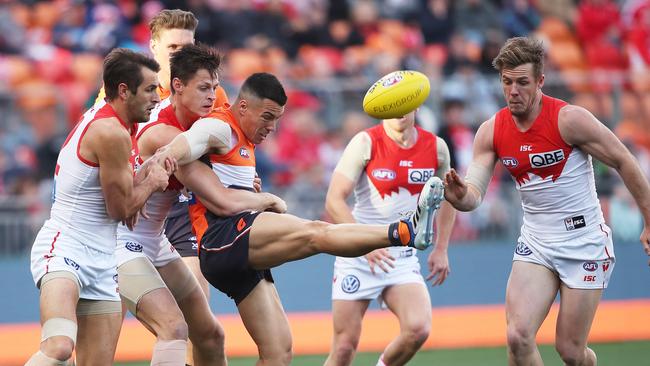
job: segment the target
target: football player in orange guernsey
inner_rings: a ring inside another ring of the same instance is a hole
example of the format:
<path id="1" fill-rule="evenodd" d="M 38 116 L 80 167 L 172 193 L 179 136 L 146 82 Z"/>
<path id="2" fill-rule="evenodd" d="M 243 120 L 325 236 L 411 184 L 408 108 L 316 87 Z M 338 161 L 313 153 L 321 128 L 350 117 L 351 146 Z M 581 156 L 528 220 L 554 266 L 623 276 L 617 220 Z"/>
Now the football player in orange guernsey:
<path id="1" fill-rule="evenodd" d="M 442 182 L 437 178 L 432 178 L 423 186 L 416 212 L 407 219 L 384 225 L 334 224 L 305 220 L 292 215 L 269 212 L 249 211 L 229 216 L 218 216 L 202 204 L 200 195 L 194 197 L 190 204 L 191 219 L 199 244 L 199 256 L 202 273 L 211 284 L 234 300 L 245 326 L 258 347 L 259 357 L 258 365 L 288 365 L 291 361 L 291 336 L 288 322 L 273 282 L 270 269 L 283 263 L 304 258 L 319 253 L 355 257 L 379 248 L 391 246 L 413 246 L 423 249 L 431 244 L 432 235 L 430 224 L 442 198 Z M 258 73 L 246 79 L 233 106 L 213 112 L 210 117 L 227 124 L 233 132 L 230 150 L 223 155 L 209 155 L 208 163 L 224 185 L 230 188 L 253 190 L 255 174 L 255 145 L 261 143 L 276 129 L 278 121 L 283 114 L 287 97 L 281 84 L 272 74 Z"/>

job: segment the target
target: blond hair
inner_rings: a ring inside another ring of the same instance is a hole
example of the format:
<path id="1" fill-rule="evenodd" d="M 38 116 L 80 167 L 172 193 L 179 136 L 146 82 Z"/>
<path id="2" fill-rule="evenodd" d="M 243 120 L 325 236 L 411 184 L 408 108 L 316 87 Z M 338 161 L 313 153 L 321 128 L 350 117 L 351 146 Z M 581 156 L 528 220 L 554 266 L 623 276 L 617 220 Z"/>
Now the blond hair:
<path id="1" fill-rule="evenodd" d="M 536 78 L 541 77 L 544 65 L 544 48 L 541 41 L 530 37 L 515 37 L 507 40 L 506 42 L 492 62 L 493 67 L 501 73 L 505 69 L 513 69 L 521 65 L 529 63 L 533 64 L 533 73 Z"/>
<path id="2" fill-rule="evenodd" d="M 152 39 L 158 39 L 162 30 L 173 29 L 182 29 L 189 30 L 193 32 L 196 30 L 198 24 L 198 20 L 192 12 L 180 10 L 181 9 L 165 9 L 152 18 L 149 23 L 149 27 Z"/>

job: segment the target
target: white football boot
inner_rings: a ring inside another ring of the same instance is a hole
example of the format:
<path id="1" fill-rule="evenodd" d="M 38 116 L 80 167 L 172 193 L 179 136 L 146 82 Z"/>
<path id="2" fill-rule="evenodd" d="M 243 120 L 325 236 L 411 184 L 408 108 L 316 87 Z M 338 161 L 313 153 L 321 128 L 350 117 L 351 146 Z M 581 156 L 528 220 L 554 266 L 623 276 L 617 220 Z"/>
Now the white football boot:
<path id="1" fill-rule="evenodd" d="M 416 233 L 413 245 L 416 249 L 424 250 L 433 244 L 434 236 L 433 222 L 436 212 L 439 208 L 441 203 L 444 199 L 444 186 L 442 180 L 435 176 L 429 179 L 425 184 L 419 196 L 417 208 L 410 218 L 410 221 Z"/>

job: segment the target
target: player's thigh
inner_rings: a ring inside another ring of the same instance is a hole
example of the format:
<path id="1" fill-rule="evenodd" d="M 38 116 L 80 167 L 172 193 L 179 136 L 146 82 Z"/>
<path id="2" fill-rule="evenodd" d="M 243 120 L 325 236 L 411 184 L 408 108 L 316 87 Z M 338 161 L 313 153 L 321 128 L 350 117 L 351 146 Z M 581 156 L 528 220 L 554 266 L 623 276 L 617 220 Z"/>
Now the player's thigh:
<path id="1" fill-rule="evenodd" d="M 187 266 L 195 277 L 199 284 L 205 296 L 208 301 L 210 298 L 210 290 L 208 281 L 206 280 L 201 271 L 199 257 L 197 256 L 187 256 L 182 258 L 183 263 Z"/>
<path id="2" fill-rule="evenodd" d="M 335 347 L 338 342 L 346 341 L 354 342 L 355 348 L 358 341 L 362 328 L 362 321 L 371 300 L 361 299 L 359 300 L 332 300 L 332 313 L 334 336 Z"/>
<path id="3" fill-rule="evenodd" d="M 259 350 L 262 355 L 281 351 L 290 351 L 291 347 L 291 333 L 288 321 L 275 286 L 270 281 L 262 280 L 255 287 L 238 305 L 238 309 L 243 322 L 249 333 L 257 345 Z"/>
<path id="4" fill-rule="evenodd" d="M 249 239 L 249 263 L 253 268 L 262 269 L 274 267 L 286 262 L 301 259 L 314 254 L 314 250 L 309 241 L 326 223 L 310 221 L 292 215 L 264 212 L 257 216 L 251 228 Z"/>
<path id="5" fill-rule="evenodd" d="M 393 285 L 386 288 L 383 294 L 383 299 L 387 306 L 397 317 L 402 331 L 414 331 L 424 333 L 429 333 L 431 326 L 431 302 L 425 283 L 405 283 L 403 284 Z"/>
<path id="6" fill-rule="evenodd" d="M 53 318 L 65 318 L 71 320 L 76 321 L 76 308 L 79 297 L 79 284 L 74 279 L 74 275 L 66 273 L 59 273 L 62 275 L 58 277 L 56 271 L 48 275 L 44 276 L 44 280 L 41 284 L 40 293 L 40 305 L 41 323 Z M 48 277 L 52 275 L 57 276 L 50 279 Z"/>
<path id="7" fill-rule="evenodd" d="M 563 284 L 560 289 L 561 303 L 556 328 L 556 337 L 558 342 L 569 342 L 583 346 L 587 344 L 587 337 L 593 321 L 602 293 L 602 289 L 572 289 Z"/>
<path id="8" fill-rule="evenodd" d="M 534 335 L 541 325 L 547 315 L 559 289 L 559 280 L 556 274 L 549 269 L 539 264 L 521 261 L 513 261 L 512 269 L 508 281 L 506 292 L 506 318 L 509 328 L 527 335 Z"/>
<path id="9" fill-rule="evenodd" d="M 121 311 L 111 313 L 88 315 L 82 315 L 78 316 L 78 335 L 76 353 L 77 364 L 82 365 L 113 365 L 114 356 L 121 327 L 122 319 Z"/>

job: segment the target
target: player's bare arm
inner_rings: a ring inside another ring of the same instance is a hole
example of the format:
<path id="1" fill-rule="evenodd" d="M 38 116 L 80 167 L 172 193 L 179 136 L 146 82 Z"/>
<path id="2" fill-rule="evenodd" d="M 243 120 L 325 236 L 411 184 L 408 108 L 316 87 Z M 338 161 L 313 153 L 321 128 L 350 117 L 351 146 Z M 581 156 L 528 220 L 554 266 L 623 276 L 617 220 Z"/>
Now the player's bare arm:
<path id="1" fill-rule="evenodd" d="M 346 147 L 336 168 L 332 176 L 326 197 L 325 208 L 334 223 L 356 223 L 350 208 L 347 203 L 347 199 L 353 191 L 357 181 L 370 158 L 371 142 L 369 135 L 365 132 L 360 132 L 352 138 Z M 395 267 L 394 263 L 395 259 L 386 248 L 383 248 L 372 251 L 364 256 L 368 262 L 371 273 L 375 274 L 375 267 L 379 267 L 383 272 L 388 273 L 390 269 Z"/>
<path id="2" fill-rule="evenodd" d="M 496 161 L 496 155 L 493 145 L 493 138 L 495 119 L 491 118 L 480 126 L 475 137 L 474 144 L 473 157 L 465 179 L 461 178 L 455 169 L 451 169 L 445 176 L 444 182 L 445 186 L 445 199 L 455 208 L 460 211 L 471 211 L 477 208 L 480 204 L 484 196 L 491 178 L 493 174 Z"/>
<path id="3" fill-rule="evenodd" d="M 225 188 L 219 179 L 210 167 L 196 159 L 208 152 L 225 153 L 229 150 L 231 129 L 226 123 L 215 119 L 204 119 L 197 120 L 188 131 L 183 132 L 172 126 L 162 124 L 154 126 L 143 133 L 138 142 L 143 155 L 150 154 L 161 155 L 179 159 L 179 168 L 175 173 L 176 178 L 186 187 L 199 197 L 208 210 L 217 215 L 224 216 L 230 216 L 247 210 L 268 211 L 283 213 L 287 210 L 286 203 L 281 198 L 269 193 L 256 193 L 240 190 Z M 200 150 L 190 149 L 190 142 L 203 146 Z"/>
<path id="4" fill-rule="evenodd" d="M 152 193 L 166 188 L 168 177 L 167 171 L 159 164 L 152 165 L 147 171 L 146 176 L 142 178 L 139 184 L 134 185 L 133 170 L 129 162 L 132 150 L 131 137 L 115 118 L 99 120 L 92 124 L 83 140 L 80 153 L 85 157 L 89 157 L 100 165 L 100 181 L 106 202 L 107 212 L 110 217 L 117 220 L 123 220 L 137 213 Z"/>
<path id="5" fill-rule="evenodd" d="M 560 111 L 558 123 L 561 136 L 568 144 L 576 146 L 605 164 L 617 170 L 624 183 L 634 198 L 644 218 L 644 229 L 640 238 L 645 250 L 646 254 L 650 256 L 650 198 L 650 186 L 639 166 L 637 161 L 626 147 L 612 132 L 587 110 L 579 106 L 567 105 Z"/>
<path id="6" fill-rule="evenodd" d="M 224 154 L 230 150 L 231 144 L 231 136 L 232 132 L 230 126 L 226 123 L 217 119 L 208 117 L 200 119 L 194 123 L 190 129 L 178 135 L 168 144 L 162 147 L 158 153 L 167 155 L 176 159 L 181 166 L 197 159 L 207 153 Z"/>
<path id="7" fill-rule="evenodd" d="M 209 166 L 200 161 L 195 161 L 189 164 L 181 166 L 175 175 L 182 184 L 195 194 L 209 211 L 219 216 L 231 216 L 244 211 L 268 211 L 280 213 L 285 213 L 287 209 L 286 203 L 279 197 L 267 192 L 254 193 L 246 190 L 226 188 Z"/>
<path id="8" fill-rule="evenodd" d="M 427 281 L 432 280 L 432 286 L 441 285 L 445 281 L 450 272 L 448 256 L 448 246 L 456 215 L 456 210 L 449 202 L 443 201 L 436 216 L 436 223 L 437 231 L 436 244 L 434 248 L 427 258 L 427 262 L 429 274 L 426 278 Z M 438 168 L 435 175 L 443 180 L 446 173 L 450 171 L 450 155 L 448 147 L 445 141 L 437 136 L 437 144 Z"/>

